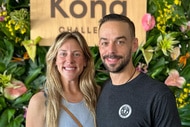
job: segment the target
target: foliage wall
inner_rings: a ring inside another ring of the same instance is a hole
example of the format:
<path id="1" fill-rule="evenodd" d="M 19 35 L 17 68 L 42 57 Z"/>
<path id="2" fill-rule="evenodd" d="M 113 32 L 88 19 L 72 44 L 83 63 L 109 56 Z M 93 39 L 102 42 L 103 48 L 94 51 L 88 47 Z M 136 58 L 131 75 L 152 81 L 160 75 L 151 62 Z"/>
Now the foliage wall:
<path id="1" fill-rule="evenodd" d="M 0 79 L 0 127 L 25 127 L 25 115 L 30 97 L 41 89 L 45 80 L 46 65 L 45 61 L 45 57 L 48 47 L 43 47 L 38 45 L 41 39 L 39 35 L 35 40 L 30 40 L 30 27 L 29 0 L 0 0 Z M 142 20 L 142 25 L 147 33 L 147 37 L 146 42 L 142 42 L 143 45 L 140 45 L 138 51 L 133 56 L 134 63 L 138 70 L 149 75 L 154 78 L 166 83 L 174 93 L 176 97 L 176 101 L 182 122 L 183 126 L 190 126 L 190 51 L 190 0 L 147 0 L 147 14 L 138 20 Z M 90 47 L 94 58 L 96 73 L 95 77 L 98 84 L 100 84 L 108 78 L 108 75 L 103 66 L 99 56 L 98 47 Z"/>

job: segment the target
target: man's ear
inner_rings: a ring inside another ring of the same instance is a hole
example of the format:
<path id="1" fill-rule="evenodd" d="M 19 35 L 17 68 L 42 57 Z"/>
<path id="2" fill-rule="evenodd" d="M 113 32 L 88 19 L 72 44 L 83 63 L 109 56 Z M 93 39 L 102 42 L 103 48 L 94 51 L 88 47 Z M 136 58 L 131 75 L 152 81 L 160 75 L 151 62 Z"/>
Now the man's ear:
<path id="1" fill-rule="evenodd" d="M 136 38 L 133 39 L 132 48 L 132 52 L 136 52 L 139 46 L 138 41 L 138 39 Z"/>

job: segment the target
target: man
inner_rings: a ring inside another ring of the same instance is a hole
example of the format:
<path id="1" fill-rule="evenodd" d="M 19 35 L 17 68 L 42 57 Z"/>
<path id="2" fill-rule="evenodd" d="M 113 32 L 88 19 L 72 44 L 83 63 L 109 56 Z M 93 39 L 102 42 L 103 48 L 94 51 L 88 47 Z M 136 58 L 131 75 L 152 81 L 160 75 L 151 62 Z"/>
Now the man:
<path id="1" fill-rule="evenodd" d="M 145 74 L 137 71 L 133 64 L 132 59 L 132 54 L 137 50 L 138 46 L 138 40 L 135 36 L 135 27 L 133 22 L 128 18 L 124 16 L 116 14 L 110 14 L 105 16 L 100 20 L 99 31 L 99 49 L 102 61 L 107 70 L 110 72 L 110 79 L 105 83 L 97 104 L 97 126 L 100 127 L 181 127 L 181 124 L 179 116 L 176 105 L 175 98 L 172 93 L 166 85 L 149 77 Z"/>

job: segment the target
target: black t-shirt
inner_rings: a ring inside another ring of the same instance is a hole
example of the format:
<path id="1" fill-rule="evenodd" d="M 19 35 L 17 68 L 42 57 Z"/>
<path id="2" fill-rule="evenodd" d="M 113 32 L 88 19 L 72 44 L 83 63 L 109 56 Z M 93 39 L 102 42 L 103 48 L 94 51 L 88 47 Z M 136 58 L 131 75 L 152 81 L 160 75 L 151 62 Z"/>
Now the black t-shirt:
<path id="1" fill-rule="evenodd" d="M 176 105 L 175 97 L 168 87 L 164 84 L 149 77 L 145 74 L 141 73 L 140 75 L 133 80 L 125 84 L 117 86 L 113 85 L 112 84 L 111 80 L 107 81 L 102 91 L 98 101 L 97 108 L 97 123 L 98 127 L 181 127 L 181 124 L 179 116 Z"/>

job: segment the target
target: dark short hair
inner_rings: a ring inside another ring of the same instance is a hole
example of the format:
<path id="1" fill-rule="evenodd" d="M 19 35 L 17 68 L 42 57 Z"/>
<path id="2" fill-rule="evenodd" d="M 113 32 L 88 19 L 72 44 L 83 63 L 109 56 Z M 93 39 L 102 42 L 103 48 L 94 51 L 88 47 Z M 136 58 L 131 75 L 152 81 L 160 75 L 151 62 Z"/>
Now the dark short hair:
<path id="1" fill-rule="evenodd" d="M 133 22 L 134 21 L 132 21 L 127 17 L 123 15 L 117 14 L 107 14 L 109 15 L 105 15 L 101 20 L 100 18 L 99 25 L 99 30 L 102 25 L 103 24 L 108 21 L 119 21 L 124 22 L 129 24 L 129 25 L 131 36 L 135 37 L 135 26 Z"/>

